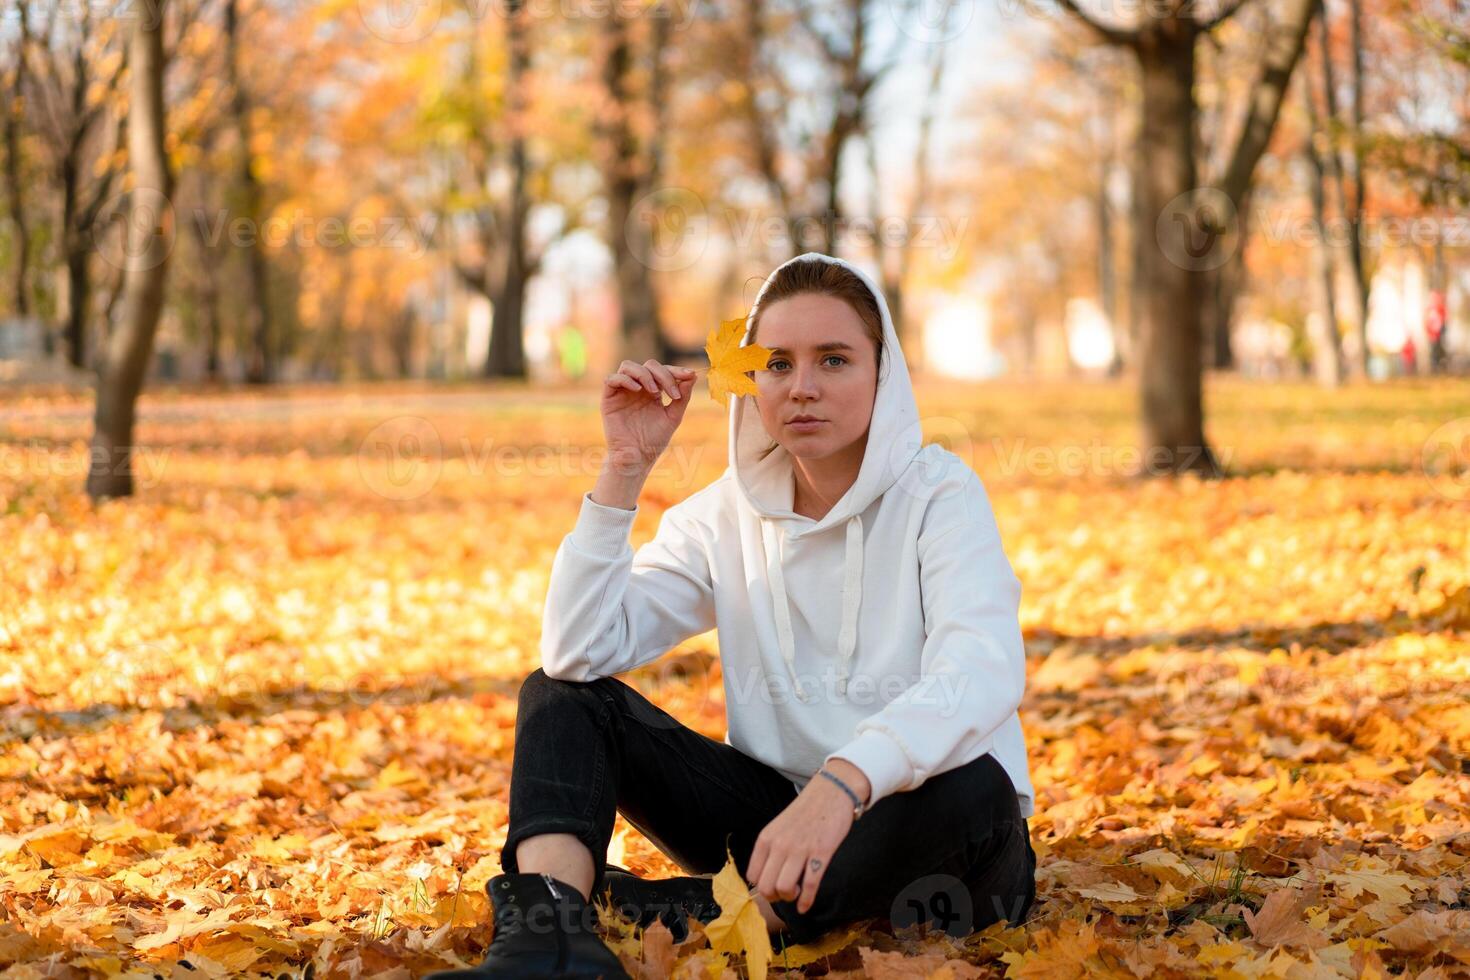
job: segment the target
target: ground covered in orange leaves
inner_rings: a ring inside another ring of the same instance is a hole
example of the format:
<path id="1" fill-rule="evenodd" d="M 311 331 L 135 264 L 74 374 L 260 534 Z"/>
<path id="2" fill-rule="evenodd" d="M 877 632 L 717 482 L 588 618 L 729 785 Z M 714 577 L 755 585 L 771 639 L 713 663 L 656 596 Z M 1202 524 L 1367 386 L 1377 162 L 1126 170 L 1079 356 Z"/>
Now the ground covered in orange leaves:
<path id="1" fill-rule="evenodd" d="M 5 399 L 0 412 L 0 977 L 405 977 L 478 958 L 491 938 L 483 883 L 500 869 L 517 684 L 538 663 L 537 636 L 549 564 L 600 464 L 596 391 L 395 388 L 270 395 L 161 393 L 146 401 L 137 498 L 92 507 L 81 494 L 90 406 L 65 396 Z M 1023 712 L 1037 794 L 1038 903 L 1024 927 L 997 926 L 962 940 L 872 921 L 820 944 L 771 953 L 769 973 L 871 977 L 1467 976 L 1470 963 L 1470 391 L 1463 381 L 1339 390 L 1210 380 L 1210 436 L 1234 475 L 1221 482 L 1132 480 L 1133 392 L 1117 385 L 924 385 L 925 432 L 966 458 L 986 481 L 1023 594 L 1022 617 L 1032 671 Z M 716 479 L 726 462 L 723 408 L 701 397 L 646 490 L 633 544 L 651 537 L 661 509 Z M 720 738 L 724 712 L 713 633 L 626 678 L 691 726 Z M 609 934 L 636 976 L 758 976 L 761 955 L 713 948 L 703 928 L 675 948 L 663 930 Z M 652 876 L 679 871 L 620 818 L 611 859 Z"/>

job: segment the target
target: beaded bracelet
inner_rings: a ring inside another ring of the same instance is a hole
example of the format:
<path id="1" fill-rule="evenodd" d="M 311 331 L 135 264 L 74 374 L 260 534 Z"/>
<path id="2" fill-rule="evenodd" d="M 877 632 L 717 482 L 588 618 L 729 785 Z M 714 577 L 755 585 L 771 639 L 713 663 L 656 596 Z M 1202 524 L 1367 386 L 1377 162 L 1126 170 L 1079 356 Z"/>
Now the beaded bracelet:
<path id="1" fill-rule="evenodd" d="M 818 773 L 825 776 L 839 786 L 853 801 L 854 805 L 853 812 L 854 820 L 858 820 L 864 811 L 864 805 L 857 795 L 844 781 L 828 770 L 821 768 Z"/>

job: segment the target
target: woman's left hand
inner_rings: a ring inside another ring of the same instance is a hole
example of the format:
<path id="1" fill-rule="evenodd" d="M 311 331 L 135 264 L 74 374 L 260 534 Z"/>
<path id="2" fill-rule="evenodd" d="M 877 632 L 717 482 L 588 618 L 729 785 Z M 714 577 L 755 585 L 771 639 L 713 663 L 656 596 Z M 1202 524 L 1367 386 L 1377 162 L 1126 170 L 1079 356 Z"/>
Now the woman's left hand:
<path id="1" fill-rule="evenodd" d="M 852 800 L 837 784 L 815 773 L 794 801 L 762 829 L 757 838 L 745 876 L 768 902 L 797 900 L 797 910 L 803 914 L 810 909 L 833 854 L 854 822 Z M 856 780 L 834 766 L 833 770 L 851 786 L 855 782 L 865 783 L 860 774 Z M 868 790 L 864 786 L 856 790 L 866 799 Z"/>

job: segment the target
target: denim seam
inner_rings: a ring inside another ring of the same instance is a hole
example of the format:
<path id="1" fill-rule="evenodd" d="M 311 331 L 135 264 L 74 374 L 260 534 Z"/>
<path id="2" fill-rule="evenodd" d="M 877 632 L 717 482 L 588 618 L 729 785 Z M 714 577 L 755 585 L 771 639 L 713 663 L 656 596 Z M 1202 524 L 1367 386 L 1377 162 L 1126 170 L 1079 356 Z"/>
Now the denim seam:
<path id="1" fill-rule="evenodd" d="M 718 787 L 733 798 L 740 799 L 745 796 L 715 773 L 683 760 L 685 766 L 705 780 Z M 669 737 L 668 730 L 648 724 L 632 716 L 632 712 L 624 711 L 623 714 L 625 723 L 630 720 L 637 724 L 646 732 L 672 749 L 677 749 L 678 745 Z M 641 693 L 633 689 L 632 694 L 641 697 Z M 676 719 L 672 719 L 678 724 L 683 725 Z M 652 705 L 656 710 L 658 705 Z"/>
<path id="2" fill-rule="evenodd" d="M 594 771 L 592 783 L 592 790 L 588 795 L 582 816 L 583 820 L 593 823 L 596 819 L 595 806 L 600 797 L 605 779 L 606 759 L 607 750 L 605 740 L 598 738 L 594 752 Z M 607 702 L 609 695 L 604 694 L 599 700 L 599 710 L 598 725 L 603 728 L 611 723 L 611 709 Z"/>
<path id="3" fill-rule="evenodd" d="M 690 770 L 699 774 L 702 778 L 715 785 L 734 798 L 742 798 L 741 794 L 719 777 L 700 766 L 691 763 L 686 759 L 681 762 Z M 672 748 L 678 747 L 661 730 L 647 725 L 641 726 L 653 736 Z"/>

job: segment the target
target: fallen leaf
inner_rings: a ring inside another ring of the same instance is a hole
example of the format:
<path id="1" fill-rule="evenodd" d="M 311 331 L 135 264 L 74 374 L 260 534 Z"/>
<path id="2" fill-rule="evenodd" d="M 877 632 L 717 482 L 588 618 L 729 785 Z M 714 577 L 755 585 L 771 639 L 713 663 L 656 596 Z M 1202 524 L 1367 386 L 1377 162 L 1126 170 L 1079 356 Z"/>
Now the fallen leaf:
<path id="1" fill-rule="evenodd" d="M 1298 890 L 1289 888 L 1279 888 L 1267 895 L 1258 913 L 1246 908 L 1242 914 L 1255 940 L 1268 947 L 1285 946 L 1302 947 L 1311 949 L 1329 945 L 1332 940 L 1307 923 L 1304 917 L 1308 899 Z"/>
<path id="2" fill-rule="evenodd" d="M 705 925 L 712 949 L 731 955 L 745 954 L 748 973 L 753 980 L 764 980 L 772 954 L 769 933 L 752 890 L 738 870 L 733 857 L 727 847 L 727 863 L 713 878 L 714 897 L 721 909 L 720 916 Z"/>

